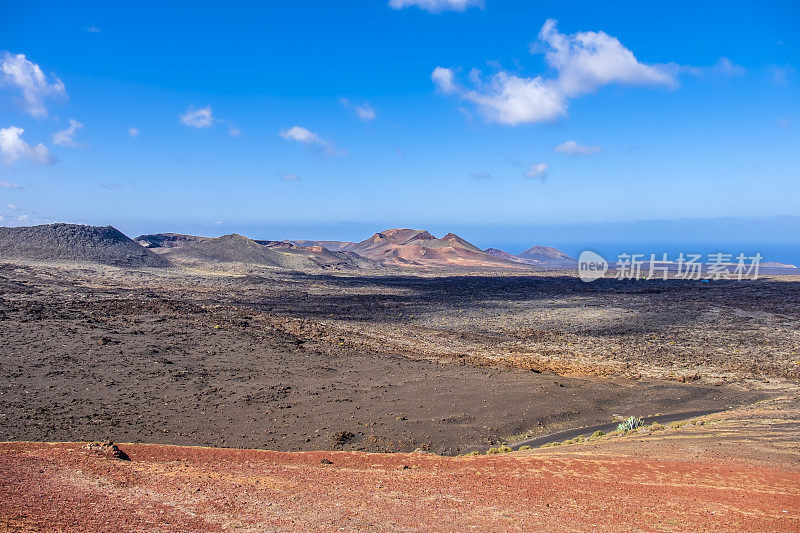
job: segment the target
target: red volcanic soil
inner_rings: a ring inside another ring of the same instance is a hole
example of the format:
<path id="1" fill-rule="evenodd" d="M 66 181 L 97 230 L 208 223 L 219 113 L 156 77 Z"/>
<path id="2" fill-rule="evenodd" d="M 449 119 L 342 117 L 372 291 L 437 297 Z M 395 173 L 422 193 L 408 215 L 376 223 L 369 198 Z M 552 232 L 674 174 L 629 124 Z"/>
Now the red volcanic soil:
<path id="1" fill-rule="evenodd" d="M 755 412 L 738 420 L 724 419 L 679 428 L 524 453 L 450 458 L 425 454 L 372 454 L 356 452 L 284 452 L 130 444 L 119 445 L 132 459 L 127 462 L 81 444 L 0 443 L 0 529 L 101 531 L 254 529 L 259 530 L 493 530 L 661 530 L 800 531 L 800 479 L 794 414 L 777 411 Z"/>

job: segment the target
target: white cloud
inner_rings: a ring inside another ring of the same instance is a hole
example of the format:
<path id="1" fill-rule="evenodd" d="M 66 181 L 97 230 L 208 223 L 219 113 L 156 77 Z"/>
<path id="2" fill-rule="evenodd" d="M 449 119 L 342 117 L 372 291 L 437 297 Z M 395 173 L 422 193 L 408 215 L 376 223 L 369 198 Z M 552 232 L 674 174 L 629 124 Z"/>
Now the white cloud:
<path id="1" fill-rule="evenodd" d="M 548 165 L 540 162 L 531 166 L 527 172 L 526 171 L 525 177 L 531 179 L 540 179 L 545 177 L 548 169 Z"/>
<path id="2" fill-rule="evenodd" d="M 356 112 L 359 118 L 363 121 L 373 121 L 376 117 L 376 113 L 372 107 L 369 103 L 365 103 L 356 107 Z"/>
<path id="3" fill-rule="evenodd" d="M 20 137 L 24 133 L 24 129 L 14 126 L 6 128 L 0 129 L 0 159 L 4 165 L 12 165 L 20 160 L 27 160 L 32 163 L 43 165 L 52 164 L 55 160 L 44 145 L 40 143 L 34 146 L 28 144 Z"/>
<path id="4" fill-rule="evenodd" d="M 129 135 L 133 138 L 134 138 L 138 137 L 140 132 L 138 128 L 136 127 L 130 127 L 128 130 Z"/>
<path id="5" fill-rule="evenodd" d="M 65 86 L 59 78 L 51 74 L 49 80 L 38 65 L 28 60 L 24 54 L 18 54 L 14 55 L 6 52 L 3 57 L 0 67 L 5 82 L 21 90 L 23 98 L 23 108 L 27 113 L 36 118 L 46 117 L 48 113 L 43 101 L 49 97 L 66 96 Z"/>
<path id="6" fill-rule="evenodd" d="M 510 125 L 551 121 L 565 115 L 571 98 L 597 91 L 601 87 L 614 83 L 628 85 L 657 85 L 671 87 L 677 86 L 675 66 L 656 64 L 650 65 L 639 62 L 631 51 L 623 46 L 619 40 L 603 32 L 583 32 L 570 35 L 559 33 L 554 20 L 548 19 L 542 27 L 537 42 L 531 46 L 530 53 L 544 53 L 546 62 L 557 74 L 547 79 L 543 76 L 523 77 L 501 71 L 495 74 L 485 83 L 481 78 L 480 72 L 473 70 L 469 77 L 475 89 L 466 89 L 457 84 L 453 69 L 437 66 L 430 76 L 438 90 L 446 94 L 458 94 L 460 98 L 476 105 L 478 109 L 489 121 Z"/>
<path id="7" fill-rule="evenodd" d="M 21 185 L 17 184 L 7 181 L 0 181 L 0 188 L 11 189 L 20 189 L 20 191 L 23 187 Z"/>
<path id="8" fill-rule="evenodd" d="M 291 173 L 285 173 L 281 178 L 281 180 L 286 182 L 297 181 L 301 181 L 301 177 L 299 175 Z"/>
<path id="9" fill-rule="evenodd" d="M 389 0 L 389 6 L 394 9 L 401 9 L 414 6 L 432 13 L 438 13 L 444 11 L 453 11 L 462 12 L 471 7 L 478 7 L 482 8 L 484 5 L 484 0 Z"/>
<path id="10" fill-rule="evenodd" d="M 649 65 L 639 62 L 631 51 L 623 46 L 619 40 L 603 32 L 581 32 L 571 35 L 566 35 L 557 31 L 555 19 L 548 19 L 540 30 L 538 40 L 531 48 L 532 54 L 543 50 L 547 64 L 558 71 L 558 76 L 555 82 L 559 89 L 565 96 L 572 97 L 593 92 L 603 86 L 613 83 L 632 85 L 653 85 L 676 86 L 677 81 L 666 65 Z"/>
<path id="11" fill-rule="evenodd" d="M 344 152 L 338 151 L 333 144 L 321 138 L 316 134 L 303 127 L 296 126 L 278 132 L 283 138 L 304 144 L 310 148 L 318 151 L 327 156 L 344 155 Z"/>
<path id="12" fill-rule="evenodd" d="M 83 124 L 73 119 L 69 119 L 69 127 L 63 130 L 56 132 L 53 137 L 53 143 L 60 146 L 78 147 L 78 144 L 74 138 L 78 129 L 82 128 Z"/>
<path id="13" fill-rule="evenodd" d="M 205 128 L 213 125 L 214 119 L 211 107 L 207 105 L 207 107 L 195 110 L 190 106 L 185 113 L 179 117 L 185 125 L 196 128 Z"/>
<path id="14" fill-rule="evenodd" d="M 229 123 L 229 135 L 233 137 L 241 137 L 241 133 L 240 129 L 235 127 L 233 124 Z"/>
<path id="15" fill-rule="evenodd" d="M 560 144 L 554 148 L 554 152 L 570 155 L 588 155 L 600 153 L 602 150 L 602 146 L 585 146 L 580 144 L 573 140 L 569 140 Z"/>
<path id="16" fill-rule="evenodd" d="M 437 66 L 433 71 L 431 75 L 431 79 L 440 91 L 445 94 L 452 94 L 459 90 L 459 88 L 454 82 L 454 73 L 452 69 Z"/>
<path id="17" fill-rule="evenodd" d="M 14 204 L 8 203 L 7 206 L 8 209 L 13 210 L 17 210 L 18 208 Z"/>
<path id="18" fill-rule="evenodd" d="M 324 142 L 318 135 L 300 126 L 295 126 L 281 131 L 280 134 L 283 138 L 296 141 L 307 144 L 323 144 Z"/>
<path id="19" fill-rule="evenodd" d="M 463 93 L 462 97 L 478 106 L 480 111 L 491 121 L 503 124 L 514 125 L 525 123 L 553 121 L 566 113 L 567 103 L 562 94 L 540 77 L 530 78 L 522 78 L 501 72 L 494 75 L 481 91 L 470 90 Z"/>
<path id="20" fill-rule="evenodd" d="M 98 27 L 93 25 L 86 28 L 86 31 L 90 33 L 100 33 L 101 31 L 102 30 Z"/>

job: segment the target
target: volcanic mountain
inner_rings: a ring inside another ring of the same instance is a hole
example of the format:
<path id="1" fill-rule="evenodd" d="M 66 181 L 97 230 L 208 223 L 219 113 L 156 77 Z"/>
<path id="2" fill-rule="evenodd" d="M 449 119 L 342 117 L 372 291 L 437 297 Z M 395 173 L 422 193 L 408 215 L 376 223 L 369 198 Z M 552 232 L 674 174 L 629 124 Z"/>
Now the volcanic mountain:
<path id="1" fill-rule="evenodd" d="M 565 253 L 555 248 L 543 246 L 534 246 L 517 255 L 519 257 L 523 259 L 533 260 L 538 262 L 543 265 L 551 267 L 573 268 L 577 265 L 577 261 Z"/>
<path id="2" fill-rule="evenodd" d="M 197 242 L 202 242 L 210 240 L 212 238 L 172 233 L 159 233 L 161 234 L 141 235 L 133 240 L 146 248 L 154 249 L 159 248 L 169 248 L 178 247 Z"/>
<path id="3" fill-rule="evenodd" d="M 320 246 L 332 251 L 344 251 L 342 252 L 351 251 L 358 244 L 354 242 L 344 241 L 320 240 L 293 240 L 291 241 L 287 241 L 302 247 L 307 247 Z"/>
<path id="4" fill-rule="evenodd" d="M 301 247 L 287 241 L 252 240 L 237 234 L 232 234 L 214 238 L 183 236 L 170 234 L 169 245 L 156 250 L 174 262 L 185 263 L 237 263 L 302 270 L 306 269 L 349 268 L 356 268 L 374 266 L 372 261 L 344 252 L 334 252 L 319 246 Z M 136 239 L 140 242 L 151 242 L 155 236 L 142 236 Z"/>
<path id="5" fill-rule="evenodd" d="M 573 268 L 576 266 L 577 262 L 573 259 L 563 252 L 554 248 L 539 246 L 535 246 L 518 255 L 514 255 L 508 252 L 495 248 L 489 248 L 483 251 L 487 254 L 506 260 L 544 268 L 556 269 Z"/>
<path id="6" fill-rule="evenodd" d="M 162 267 L 170 265 L 168 261 L 136 243 L 112 226 L 100 227 L 60 223 L 27 227 L 0 227 L 0 258 L 11 258 L 42 261 L 92 262 L 124 267 Z"/>
<path id="7" fill-rule="evenodd" d="M 489 255 L 470 243 L 454 234 L 449 233 L 439 240 L 425 230 L 403 229 L 390 229 L 378 233 L 352 247 L 351 251 L 359 255 L 378 261 L 387 266 L 428 267 L 504 268 L 520 268 L 521 265 Z"/>

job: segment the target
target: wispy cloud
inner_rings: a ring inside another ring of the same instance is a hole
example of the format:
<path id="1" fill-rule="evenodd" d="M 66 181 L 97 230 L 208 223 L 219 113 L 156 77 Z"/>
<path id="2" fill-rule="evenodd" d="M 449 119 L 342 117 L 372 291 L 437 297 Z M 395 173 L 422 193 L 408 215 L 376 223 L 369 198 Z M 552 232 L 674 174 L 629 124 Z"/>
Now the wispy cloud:
<path id="1" fill-rule="evenodd" d="M 323 155 L 330 156 L 344 155 L 346 153 L 336 149 L 333 143 L 323 139 L 316 134 L 305 128 L 300 126 L 294 126 L 279 132 L 280 136 L 285 139 L 301 143 L 313 150 L 317 151 Z"/>
<path id="2" fill-rule="evenodd" d="M 777 86 L 783 86 L 787 85 L 790 76 L 796 72 L 795 68 L 789 65 L 784 66 L 772 65 L 767 66 L 767 72 L 771 83 Z"/>
<path id="3" fill-rule="evenodd" d="M 101 30 L 99 27 L 92 25 L 90 27 L 89 25 L 86 29 L 87 32 L 96 34 L 101 32 Z"/>
<path id="4" fill-rule="evenodd" d="M 135 138 L 139 136 L 140 132 L 138 128 L 136 127 L 130 127 L 128 130 L 130 137 Z"/>
<path id="5" fill-rule="evenodd" d="M 196 128 L 206 128 L 212 126 L 215 120 L 213 116 L 212 109 L 210 106 L 198 109 L 195 109 L 190 106 L 184 114 L 180 116 L 181 122 L 188 126 Z"/>
<path id="6" fill-rule="evenodd" d="M 340 101 L 345 108 L 353 108 L 356 115 L 360 120 L 367 122 L 374 120 L 377 115 L 370 103 L 366 102 L 359 104 L 353 104 L 346 98 L 341 98 Z"/>
<path id="7" fill-rule="evenodd" d="M 484 0 L 390 0 L 388 5 L 392 8 L 397 10 L 412 7 L 416 7 L 432 13 L 437 13 L 445 11 L 453 11 L 462 12 L 471 7 L 478 7 L 482 8 L 485 4 Z"/>
<path id="8" fill-rule="evenodd" d="M 529 179 L 542 179 L 547 175 L 548 165 L 544 163 L 540 162 L 531 166 L 526 173 L 525 177 Z"/>
<path id="9" fill-rule="evenodd" d="M 301 177 L 299 175 L 292 173 L 286 173 L 281 176 L 281 181 L 288 182 L 290 182 L 301 181 Z"/>
<path id="10" fill-rule="evenodd" d="M 364 104 L 356 106 L 356 113 L 362 121 L 373 121 L 376 117 L 376 113 L 372 107 L 369 103 L 364 103 Z"/>
<path id="11" fill-rule="evenodd" d="M 24 188 L 21 185 L 7 181 L 0 181 L 0 188 L 11 189 L 16 189 L 20 190 Z"/>
<path id="12" fill-rule="evenodd" d="M 59 78 L 52 74 L 48 77 L 44 74 L 39 65 L 28 60 L 24 54 L 13 54 L 5 52 L 0 67 L 5 82 L 21 91 L 23 100 L 22 106 L 26 113 L 36 118 L 43 118 L 49 114 L 44 104 L 46 98 L 66 96 L 65 86 Z"/>
<path id="13" fill-rule="evenodd" d="M 34 164 L 43 165 L 53 164 L 56 160 L 42 143 L 32 146 L 25 142 L 21 137 L 25 130 L 15 126 L 11 126 L 7 128 L 0 129 L 0 161 L 6 165 L 12 165 L 19 161 L 24 160 Z"/>
<path id="14" fill-rule="evenodd" d="M 77 147 L 79 146 L 75 139 L 76 132 L 83 127 L 83 124 L 73 119 L 69 119 L 69 127 L 63 130 L 56 132 L 53 137 L 53 143 L 60 146 L 71 147 Z"/>
<path id="15" fill-rule="evenodd" d="M 434 69 L 431 76 L 438 90 L 446 94 L 456 94 L 462 99 L 475 105 L 488 121 L 509 125 L 553 121 L 565 115 L 571 99 L 595 92 L 602 87 L 611 84 L 674 87 L 678 85 L 674 66 L 642 63 L 618 39 L 603 32 L 582 32 L 569 35 L 558 32 L 555 20 L 549 19 L 541 28 L 537 40 L 530 48 L 530 53 L 544 53 L 546 64 L 556 72 L 556 76 L 548 78 L 543 76 L 525 77 L 501 71 L 484 80 L 480 72 L 474 70 L 470 73 L 471 89 L 463 87 L 456 82 L 454 69 L 439 66 Z"/>
<path id="16" fill-rule="evenodd" d="M 554 152 L 569 155 L 587 155 L 596 154 L 602 152 L 602 146 L 585 146 L 580 144 L 573 140 L 569 140 L 560 144 L 554 148 Z"/>
<path id="17" fill-rule="evenodd" d="M 489 172 L 485 171 L 477 171 L 469 174 L 468 176 L 472 179 L 480 181 L 487 180 L 491 180 L 492 176 Z"/>

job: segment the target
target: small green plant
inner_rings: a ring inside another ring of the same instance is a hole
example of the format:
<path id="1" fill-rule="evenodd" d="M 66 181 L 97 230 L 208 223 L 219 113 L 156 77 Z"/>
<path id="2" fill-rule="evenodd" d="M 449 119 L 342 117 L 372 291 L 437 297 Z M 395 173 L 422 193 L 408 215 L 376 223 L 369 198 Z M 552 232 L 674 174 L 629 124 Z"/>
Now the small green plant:
<path id="1" fill-rule="evenodd" d="M 508 453 L 514 450 L 508 446 L 504 445 L 497 448 L 489 448 L 486 453 L 488 455 L 495 454 Z"/>
<path id="2" fill-rule="evenodd" d="M 532 447 L 528 445 L 524 445 L 520 447 L 518 451 L 522 451 L 531 450 L 532 448 Z"/>
<path id="3" fill-rule="evenodd" d="M 618 424 L 617 429 L 618 431 L 625 432 L 630 431 L 639 427 L 643 425 L 642 419 L 637 417 L 631 416 Z"/>
<path id="4" fill-rule="evenodd" d="M 598 438 L 603 436 L 604 434 L 604 432 L 600 430 L 596 430 L 591 436 L 591 438 Z"/>

